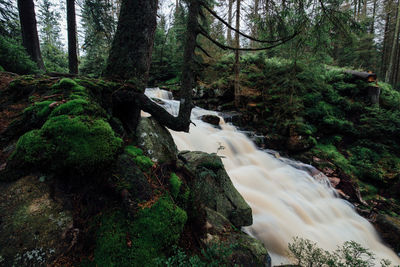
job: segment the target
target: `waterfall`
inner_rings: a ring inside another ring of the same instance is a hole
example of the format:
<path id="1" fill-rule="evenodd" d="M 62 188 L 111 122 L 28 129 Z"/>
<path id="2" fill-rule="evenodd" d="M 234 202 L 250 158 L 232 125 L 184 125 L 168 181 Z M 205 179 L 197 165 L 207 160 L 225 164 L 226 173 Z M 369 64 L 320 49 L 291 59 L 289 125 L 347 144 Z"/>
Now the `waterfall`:
<path id="1" fill-rule="evenodd" d="M 354 241 L 371 250 L 378 258 L 389 259 L 395 264 L 400 264 L 400 260 L 395 253 L 383 244 L 373 226 L 365 219 L 357 214 L 350 203 L 337 197 L 334 191 L 324 177 L 315 179 L 298 163 L 285 159 L 279 159 L 269 153 L 259 150 L 248 137 L 239 131 L 233 126 L 228 124 L 221 118 L 219 128 L 199 120 L 202 115 L 210 114 L 218 116 L 218 112 L 208 111 L 197 107 L 192 110 L 191 118 L 195 125 L 191 125 L 189 133 L 170 131 L 179 150 L 203 151 L 209 153 L 216 153 L 221 156 L 226 170 L 234 185 L 253 210 L 253 225 L 242 229 L 264 243 L 271 256 L 273 264 L 287 263 L 288 245 L 296 236 L 309 239 L 325 250 L 334 250 L 346 241 Z M 150 97 L 162 99 L 158 103 L 163 105 L 171 114 L 177 115 L 179 110 L 179 102 L 171 99 L 171 95 L 162 90 L 155 88 L 146 90 L 146 94 Z"/>

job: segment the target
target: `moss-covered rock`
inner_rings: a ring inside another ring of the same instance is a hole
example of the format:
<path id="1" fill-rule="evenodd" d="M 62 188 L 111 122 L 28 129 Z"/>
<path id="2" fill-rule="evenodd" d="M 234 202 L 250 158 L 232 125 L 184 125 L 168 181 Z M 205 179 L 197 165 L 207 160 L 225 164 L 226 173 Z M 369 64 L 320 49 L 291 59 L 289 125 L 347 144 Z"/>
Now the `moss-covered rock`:
<path id="1" fill-rule="evenodd" d="M 65 239 L 68 231 L 72 228 L 73 224 L 72 212 L 65 208 L 56 196 L 51 196 L 51 191 L 49 186 L 45 182 L 41 182 L 38 176 L 28 176 L 9 184 L 0 184 L 0 262 L 0 266 L 46 266 L 63 253 L 68 248 L 70 240 Z"/>
<path id="2" fill-rule="evenodd" d="M 141 118 L 137 128 L 136 135 L 138 145 L 143 151 L 145 155 L 151 158 L 155 162 L 160 163 L 171 163 L 176 161 L 177 155 L 177 149 L 175 144 L 170 133 L 153 118 Z"/>
<path id="3" fill-rule="evenodd" d="M 206 237 L 201 241 L 207 246 L 211 246 L 217 243 L 222 243 L 226 246 L 233 247 L 232 253 L 229 257 L 231 262 L 240 266 L 271 266 L 271 259 L 264 245 L 258 240 L 234 228 L 229 220 L 219 213 L 206 207 L 205 209 L 206 223 Z"/>
<path id="4" fill-rule="evenodd" d="M 116 165 L 116 169 L 114 174 L 110 177 L 110 182 L 115 188 L 117 192 L 123 193 L 123 197 L 128 209 L 134 209 L 138 202 L 147 201 L 152 197 L 152 189 L 150 183 L 144 175 L 142 171 L 135 162 L 131 155 L 123 152 L 118 158 Z"/>
<path id="5" fill-rule="evenodd" d="M 17 144 L 16 150 L 11 157 L 11 167 L 18 165 L 28 168 L 37 169 L 44 171 L 53 171 L 59 173 L 73 173 L 81 175 L 97 172 L 114 161 L 115 156 L 122 144 L 122 140 L 116 137 L 109 124 L 103 120 L 99 119 L 92 119 L 87 116 L 77 116 L 75 117 L 64 115 L 49 118 L 40 130 L 34 130 L 23 135 L 20 139 Z"/>
<path id="6" fill-rule="evenodd" d="M 194 177 L 189 183 L 189 187 L 191 188 L 191 197 L 195 206 L 207 207 L 223 215 L 237 227 L 252 225 L 252 212 L 249 206 L 233 185 L 223 166 L 221 159 L 217 155 L 200 152 L 182 152 L 178 155 L 184 162 L 183 168 Z"/>
<path id="7" fill-rule="evenodd" d="M 155 266 L 154 259 L 161 257 L 176 244 L 180 236 L 187 218 L 186 212 L 174 205 L 169 196 L 163 196 L 151 207 L 140 210 L 133 220 L 128 220 L 124 215 L 122 211 L 116 211 L 102 215 L 101 224 L 97 236 L 96 247 L 94 255 L 94 261 L 97 266 Z"/>

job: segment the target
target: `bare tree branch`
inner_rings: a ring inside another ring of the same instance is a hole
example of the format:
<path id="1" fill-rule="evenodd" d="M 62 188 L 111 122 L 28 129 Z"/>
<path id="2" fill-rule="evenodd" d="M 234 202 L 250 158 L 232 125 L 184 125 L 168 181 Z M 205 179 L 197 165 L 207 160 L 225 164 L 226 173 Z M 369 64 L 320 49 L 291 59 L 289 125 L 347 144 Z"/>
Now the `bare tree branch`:
<path id="1" fill-rule="evenodd" d="M 296 36 L 300 33 L 298 32 L 294 35 L 280 42 L 270 46 L 259 48 L 237 48 L 225 45 L 215 40 L 210 36 L 209 35 L 203 27 L 199 26 L 200 28 L 200 34 L 201 34 L 217 46 L 224 50 L 243 51 L 257 51 L 268 50 L 281 45 L 291 40 Z"/>
<path id="2" fill-rule="evenodd" d="M 289 39 L 289 40 L 294 38 L 295 36 L 299 34 L 299 32 L 295 32 L 293 35 L 279 39 L 275 40 L 260 40 L 255 38 L 240 31 L 239 31 L 227 23 L 225 20 L 218 16 L 218 14 L 208 7 L 205 3 L 201 2 L 203 7 L 211 14 L 220 21 L 226 26 L 230 29 L 245 37 L 253 41 L 261 43 L 267 43 L 272 44 L 284 41 L 284 40 Z M 265 49 L 260 49 L 263 50 Z"/>
<path id="3" fill-rule="evenodd" d="M 195 46 L 200 49 L 205 55 L 211 58 L 213 57 L 203 48 L 198 44 Z"/>

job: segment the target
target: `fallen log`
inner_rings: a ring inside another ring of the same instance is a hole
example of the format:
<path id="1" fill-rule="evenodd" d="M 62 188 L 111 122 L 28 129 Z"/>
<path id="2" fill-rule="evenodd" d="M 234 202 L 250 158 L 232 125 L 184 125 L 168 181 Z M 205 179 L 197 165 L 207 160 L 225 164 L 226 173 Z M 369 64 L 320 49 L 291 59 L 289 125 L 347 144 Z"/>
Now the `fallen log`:
<path id="1" fill-rule="evenodd" d="M 351 74 L 354 78 L 363 80 L 367 82 L 375 82 L 377 81 L 377 77 L 376 73 L 368 72 L 363 72 L 351 70 L 344 70 L 345 73 Z"/>

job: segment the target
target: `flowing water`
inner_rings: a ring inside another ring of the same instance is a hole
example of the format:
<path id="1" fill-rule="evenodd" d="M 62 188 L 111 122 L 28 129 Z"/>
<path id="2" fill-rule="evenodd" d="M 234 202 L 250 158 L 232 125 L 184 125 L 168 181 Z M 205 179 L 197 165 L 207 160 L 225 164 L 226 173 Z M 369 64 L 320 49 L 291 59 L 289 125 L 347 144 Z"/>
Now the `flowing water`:
<path id="1" fill-rule="evenodd" d="M 225 123 L 221 118 L 219 129 L 200 120 L 201 116 L 206 114 L 219 115 L 215 112 L 205 110 L 197 107 L 192 110 L 192 120 L 195 125 L 191 125 L 189 133 L 170 131 L 179 150 L 203 151 L 209 153 L 216 153 L 221 156 L 226 170 L 235 186 L 253 210 L 253 225 L 243 229 L 247 232 L 263 242 L 271 255 L 273 264 L 287 263 L 288 244 L 297 236 L 309 239 L 317 243 L 319 247 L 328 250 L 334 250 L 346 241 L 353 240 L 374 252 L 378 258 L 390 259 L 395 265 L 400 264 L 400 260 L 395 253 L 384 245 L 371 224 L 365 219 L 357 214 L 350 203 L 338 198 L 324 177 L 314 178 L 307 172 L 301 169 L 313 168 L 285 159 L 279 159 L 269 153 L 257 149 L 251 140 L 233 126 Z M 151 97 L 162 99 L 164 107 L 173 115 L 177 115 L 179 110 L 179 102 L 171 99 L 171 94 L 165 91 L 157 89 L 147 89 L 146 94 Z"/>

